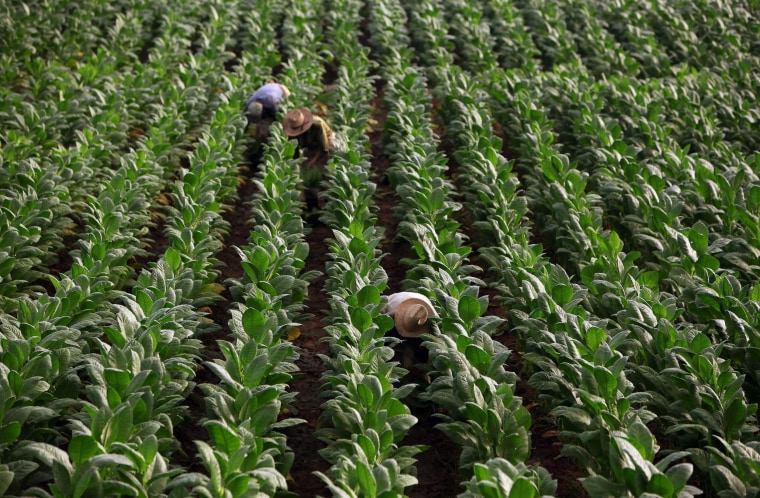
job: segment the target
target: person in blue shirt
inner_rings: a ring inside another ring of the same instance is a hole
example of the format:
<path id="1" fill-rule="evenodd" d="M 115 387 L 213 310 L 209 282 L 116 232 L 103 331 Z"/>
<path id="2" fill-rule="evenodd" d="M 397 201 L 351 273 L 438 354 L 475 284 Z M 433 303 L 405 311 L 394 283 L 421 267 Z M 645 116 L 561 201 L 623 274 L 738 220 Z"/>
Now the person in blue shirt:
<path id="1" fill-rule="evenodd" d="M 249 126 L 262 124 L 266 126 L 275 118 L 280 108 L 281 102 L 291 94 L 286 86 L 275 82 L 271 81 L 254 92 L 247 102 L 244 113 L 247 117 Z M 256 135 L 260 135 L 263 130 L 259 130 L 257 125 Z"/>

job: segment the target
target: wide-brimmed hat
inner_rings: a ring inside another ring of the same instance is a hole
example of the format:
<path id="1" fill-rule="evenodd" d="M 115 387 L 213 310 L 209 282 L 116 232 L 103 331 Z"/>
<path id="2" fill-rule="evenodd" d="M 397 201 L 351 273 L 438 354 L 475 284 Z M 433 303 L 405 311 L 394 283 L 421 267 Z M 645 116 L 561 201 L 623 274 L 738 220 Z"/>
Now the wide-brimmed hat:
<path id="1" fill-rule="evenodd" d="M 308 109 L 302 108 L 298 108 L 290 111 L 283 116 L 283 130 L 286 135 L 290 137 L 296 137 L 307 131 L 311 126 L 313 122 L 313 115 Z"/>
<path id="2" fill-rule="evenodd" d="M 404 337 L 417 337 L 422 334 L 429 331 L 428 316 L 435 316 L 435 312 L 428 302 L 421 299 L 413 298 L 408 298 L 399 304 L 395 312 L 394 319 L 395 326 L 399 334 Z"/>

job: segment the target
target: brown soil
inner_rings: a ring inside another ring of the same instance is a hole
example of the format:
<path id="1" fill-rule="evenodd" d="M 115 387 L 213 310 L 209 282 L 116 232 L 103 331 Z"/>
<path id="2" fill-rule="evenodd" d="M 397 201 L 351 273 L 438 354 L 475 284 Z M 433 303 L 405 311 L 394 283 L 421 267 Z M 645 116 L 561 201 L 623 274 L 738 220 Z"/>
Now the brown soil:
<path id="1" fill-rule="evenodd" d="M 322 319 L 329 310 L 328 295 L 322 290 L 325 280 L 325 267 L 328 251 L 323 249 L 324 240 L 331 237 L 332 233 L 325 225 L 316 222 L 310 226 L 311 231 L 306 237 L 310 250 L 305 271 L 319 270 L 323 274 L 309 285 L 307 298 L 305 301 L 306 311 L 312 315 L 300 324 L 300 335 L 293 343 L 300 348 L 301 355 L 297 363 L 301 375 L 292 385 L 292 390 L 298 394 L 293 407 L 293 415 L 305 419 L 306 423 L 299 424 L 284 431 L 295 457 L 290 477 L 289 490 L 301 496 L 329 496 L 326 485 L 314 474 L 315 470 L 327 474 L 329 464 L 317 452 L 326 446 L 314 436 L 318 426 L 318 420 L 322 411 L 320 407 L 324 400 L 321 389 L 321 377 L 327 368 L 317 354 L 329 354 L 329 346 L 319 340 L 326 336 Z"/>
<path id="2" fill-rule="evenodd" d="M 411 412 L 419 419 L 402 442 L 406 445 L 423 445 L 429 447 L 417 455 L 416 469 L 418 481 L 417 485 L 408 490 L 409 498 L 442 498 L 454 496 L 463 491 L 458 470 L 460 448 L 434 426 L 440 421 L 433 417 L 433 410 L 423 407 L 417 407 Z M 403 291 L 402 283 L 406 277 L 407 267 L 402 263 L 402 259 L 415 257 L 414 251 L 405 240 L 394 237 L 397 231 L 398 221 L 393 214 L 393 207 L 399 204 L 399 199 L 385 177 L 386 172 L 390 165 L 390 160 L 384 153 L 381 130 L 386 117 L 386 112 L 380 102 L 382 97 L 378 96 L 373 104 L 375 110 L 376 130 L 370 136 L 372 151 L 373 180 L 377 185 L 378 225 L 384 229 L 384 238 L 381 250 L 387 254 L 382 263 L 388 277 L 388 293 Z"/>

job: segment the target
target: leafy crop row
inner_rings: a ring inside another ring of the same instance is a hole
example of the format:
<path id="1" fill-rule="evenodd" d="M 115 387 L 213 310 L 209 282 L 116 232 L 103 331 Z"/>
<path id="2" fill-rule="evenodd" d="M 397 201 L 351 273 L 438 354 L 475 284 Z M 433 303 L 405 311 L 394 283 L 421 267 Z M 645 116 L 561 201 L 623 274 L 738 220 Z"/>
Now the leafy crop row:
<path id="1" fill-rule="evenodd" d="M 0 387 L 0 492 L 12 496 L 288 496 L 295 456 L 285 430 L 295 424 L 297 359 L 297 331 L 307 317 L 307 290 L 319 272 L 310 270 L 309 224 L 318 219 L 331 229 L 323 292 L 328 295 L 321 416 L 316 434 L 330 468 L 317 474 L 334 496 L 404 496 L 418 483 L 418 457 L 427 447 L 403 442 L 418 421 L 412 402 L 435 411 L 439 430 L 460 446 L 461 496 L 543 496 L 561 493 L 554 476 L 530 458 L 536 436 L 529 411 L 515 393 L 520 377 L 507 369 L 511 352 L 494 336 L 514 333 L 524 374 L 558 433 L 564 459 L 575 460 L 589 496 L 755 496 L 760 488 L 757 406 L 760 401 L 760 179 L 758 88 L 759 7 L 756 1 L 521 0 L 267 1 L 32 0 L 0 3 Z M 401 287 L 428 295 L 437 311 L 423 345 L 430 357 L 417 384 L 405 383 L 407 371 L 394 361 L 391 321 L 382 311 L 389 285 L 374 173 L 377 149 L 391 160 L 386 174 L 396 200 L 394 237 L 411 249 Z M 330 118 L 338 145 L 326 166 L 316 214 L 303 212 L 303 159 L 276 121 L 252 154 L 241 107 L 251 89 L 275 77 L 293 91 L 283 110 L 304 105 Z M 248 239 L 224 254 L 241 276 L 224 280 L 221 258 L 230 240 L 230 218 L 248 218 Z M 383 116 L 382 144 L 369 145 L 369 133 Z M 253 195 L 243 204 L 237 188 L 249 180 Z M 240 165 L 255 155 L 247 180 Z M 230 333 L 208 347 L 220 329 Z M 206 410 L 189 413 L 198 398 Z"/>

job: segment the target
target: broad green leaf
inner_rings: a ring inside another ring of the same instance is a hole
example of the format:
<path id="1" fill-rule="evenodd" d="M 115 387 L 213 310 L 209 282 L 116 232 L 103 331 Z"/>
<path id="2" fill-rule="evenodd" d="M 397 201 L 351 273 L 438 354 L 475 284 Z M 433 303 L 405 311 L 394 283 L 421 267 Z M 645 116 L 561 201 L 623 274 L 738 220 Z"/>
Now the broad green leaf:
<path id="1" fill-rule="evenodd" d="M 477 483 L 477 495 L 474 496 L 485 498 L 505 498 L 505 496 L 502 492 L 498 485 L 492 482 L 486 481 Z"/>
<path id="2" fill-rule="evenodd" d="M 709 244 L 709 231 L 706 225 L 701 221 L 697 221 L 688 232 L 688 237 L 694 249 L 700 254 L 705 252 Z"/>
<path id="3" fill-rule="evenodd" d="M 654 474 L 647 485 L 647 491 L 654 494 L 656 496 L 673 496 L 673 485 L 665 474 Z"/>
<path id="4" fill-rule="evenodd" d="M 116 389 L 119 394 L 124 394 L 131 381 L 131 377 L 129 373 L 125 371 L 112 368 L 106 368 L 104 371 L 104 377 L 108 386 Z"/>
<path id="5" fill-rule="evenodd" d="M 725 410 L 723 423 L 725 436 L 730 439 L 733 439 L 734 435 L 743 427 L 747 417 L 747 409 L 742 397 L 737 397 L 731 402 Z"/>
<path id="6" fill-rule="evenodd" d="M 688 463 L 682 463 L 673 466 L 665 471 L 671 483 L 676 491 L 680 491 L 685 486 L 692 474 L 693 470 L 692 464 Z"/>
<path id="7" fill-rule="evenodd" d="M 371 251 L 369 247 L 365 241 L 357 237 L 353 237 L 349 244 L 349 251 L 355 256 L 359 254 L 367 254 L 371 255 Z"/>
<path id="8" fill-rule="evenodd" d="M 655 271 L 645 271 L 638 274 L 637 281 L 643 286 L 654 289 L 658 287 L 659 281 L 659 272 Z"/>
<path id="9" fill-rule="evenodd" d="M 366 497 L 376 496 L 377 492 L 376 483 L 374 477 L 368 467 L 361 461 L 356 461 L 356 475 L 361 491 L 361 496 L 368 496 Z"/>
<path id="10" fill-rule="evenodd" d="M 361 404 L 363 406 L 370 409 L 374 409 L 374 401 L 372 392 L 370 388 L 364 384 L 357 384 L 357 390 L 358 400 Z"/>
<path id="11" fill-rule="evenodd" d="M 376 402 L 380 400 L 385 393 L 389 393 L 391 390 L 391 386 L 389 382 L 385 377 L 373 375 L 366 375 L 362 380 L 362 384 L 369 387 Z"/>
<path id="12" fill-rule="evenodd" d="M 580 479 L 584 488 L 590 497 L 599 498 L 618 498 L 629 495 L 624 485 L 611 482 L 607 479 L 598 475 L 593 475 L 588 477 Z"/>
<path id="13" fill-rule="evenodd" d="M 568 285 L 563 284 L 559 284 L 552 287 L 551 294 L 552 298 L 559 306 L 563 307 L 570 302 L 573 296 L 572 288 Z"/>
<path id="14" fill-rule="evenodd" d="M 380 303 L 381 295 L 379 289 L 373 285 L 368 285 L 364 287 L 356 294 L 357 298 L 358 306 L 363 307 L 372 304 L 376 305 Z"/>
<path id="15" fill-rule="evenodd" d="M 560 180 L 560 176 L 555 166 L 554 161 L 546 159 L 542 160 L 540 165 L 543 173 L 547 180 L 551 182 L 557 182 Z"/>
<path id="16" fill-rule="evenodd" d="M 136 289 L 134 292 L 135 298 L 138 304 L 144 313 L 148 314 L 151 310 L 153 305 L 153 301 L 150 295 L 144 291 L 140 289 Z"/>
<path id="17" fill-rule="evenodd" d="M 434 213 L 442 208 L 444 203 L 444 192 L 442 188 L 437 187 L 432 190 L 430 197 L 430 205 L 432 210 L 431 213 Z"/>
<path id="18" fill-rule="evenodd" d="M 484 431 L 487 429 L 488 421 L 488 415 L 486 411 L 475 403 L 467 402 L 464 407 L 468 421 L 473 422 L 479 425 Z"/>
<path id="19" fill-rule="evenodd" d="M 384 466 L 385 462 L 383 464 L 374 466 L 372 470 L 378 492 L 380 492 L 378 498 L 385 496 L 389 498 L 394 498 L 399 495 L 390 491 L 394 488 L 394 484 L 397 488 L 400 483 L 400 479 L 393 479 L 390 474 L 388 467 Z"/>
<path id="20" fill-rule="evenodd" d="M 264 327 L 266 323 L 266 319 L 262 312 L 254 308 L 249 307 L 244 311 L 242 318 L 243 325 L 246 332 L 250 337 L 257 337 L 258 334 L 254 335 L 253 332 L 258 330 Z"/>
<path id="21" fill-rule="evenodd" d="M 175 248 L 170 246 L 165 252 L 165 257 L 166 261 L 171 269 L 176 273 L 179 271 L 182 265 L 182 260 L 180 252 Z"/>
<path id="22" fill-rule="evenodd" d="M 676 232 L 675 234 L 681 254 L 687 256 L 691 261 L 695 263 L 698 261 L 699 257 L 698 253 L 694 249 L 690 241 L 684 234 L 680 232 Z"/>
<path id="23" fill-rule="evenodd" d="M 385 333 L 391 330 L 395 325 L 393 319 L 389 316 L 385 314 L 379 314 L 374 317 L 375 324 L 377 325 L 378 329 L 377 328 L 378 333 Z"/>
<path id="24" fill-rule="evenodd" d="M 587 345 L 591 351 L 596 351 L 601 343 L 606 339 L 607 335 L 606 331 L 598 327 L 591 326 L 586 332 L 585 337 Z"/>
<path id="25" fill-rule="evenodd" d="M 220 421 L 211 420 L 203 426 L 208 430 L 208 431 L 215 448 L 227 455 L 231 455 L 241 447 L 241 441 L 237 434 L 229 427 Z"/>
<path id="26" fill-rule="evenodd" d="M 709 472 L 712 483 L 714 489 L 718 489 L 725 491 L 724 495 L 743 497 L 747 496 L 747 489 L 741 478 L 736 475 L 729 469 L 722 465 L 713 465 L 709 468 Z M 728 494 L 729 491 L 734 494 Z"/>
<path id="27" fill-rule="evenodd" d="M 509 498 L 535 498 L 539 496 L 538 491 L 535 486 L 533 482 L 528 479 L 524 477 L 519 477 L 513 484 L 511 489 L 509 493 Z"/>
<path id="28" fill-rule="evenodd" d="M 491 356 L 481 348 L 473 344 L 469 344 L 465 350 L 465 356 L 470 363 L 479 371 L 483 374 L 487 372 L 491 362 Z"/>
<path id="29" fill-rule="evenodd" d="M 215 496 L 220 496 L 223 494 L 222 475 L 221 468 L 211 447 L 207 443 L 197 440 L 195 442 L 198 448 L 201 459 L 202 460 L 211 480 L 211 484 L 215 492 Z"/>
<path id="30" fill-rule="evenodd" d="M 755 284 L 752 288 L 751 295 L 751 299 L 755 302 L 760 302 L 760 284 Z"/>
<path id="31" fill-rule="evenodd" d="M 140 491 L 138 488 L 140 485 L 139 481 L 132 481 L 136 483 L 133 485 L 120 479 L 108 479 L 103 481 L 103 496 L 117 496 L 121 497 L 132 496 L 136 497 L 140 496 Z"/>
<path id="32" fill-rule="evenodd" d="M 390 430 L 383 430 L 380 436 L 378 452 L 384 453 L 388 451 L 391 447 L 393 443 L 393 432 Z"/>
<path id="33" fill-rule="evenodd" d="M 145 461 L 148 465 L 152 464 L 158 452 L 158 438 L 154 435 L 150 435 L 144 439 L 140 445 L 139 450 Z"/>
<path id="34" fill-rule="evenodd" d="M 691 351 L 696 353 L 700 353 L 709 348 L 712 347 L 712 342 L 708 336 L 702 333 L 697 333 L 694 337 L 691 342 L 690 347 Z"/>
<path id="35" fill-rule="evenodd" d="M 374 461 L 377 455 L 377 449 L 369 438 L 363 434 L 357 434 L 357 442 L 366 456 L 368 461 Z"/>
<path id="36" fill-rule="evenodd" d="M 628 428 L 628 437 L 632 444 L 636 447 L 643 457 L 645 459 L 649 461 L 653 460 L 658 448 L 654 437 L 645 424 L 637 420 Z"/>
<path id="37" fill-rule="evenodd" d="M 255 435 L 259 436 L 267 433 L 271 426 L 276 420 L 279 413 L 279 405 L 273 404 L 268 404 L 255 411 L 250 419 L 250 426 Z"/>
<path id="38" fill-rule="evenodd" d="M 269 363 L 268 355 L 264 354 L 261 354 L 256 357 L 245 367 L 244 376 L 244 385 L 249 388 L 254 388 L 260 385 L 267 371 Z"/>
<path id="39" fill-rule="evenodd" d="M 389 418 L 388 422 L 394 434 L 395 442 L 399 442 L 406 434 L 409 429 L 417 422 L 417 418 L 409 414 L 405 414 L 401 415 L 396 415 Z"/>
<path id="40" fill-rule="evenodd" d="M 10 471 L 4 470 L 0 470 L 0 495 L 5 495 L 7 491 L 12 483 L 14 478 L 14 473 Z"/>
<path id="41" fill-rule="evenodd" d="M 278 295 L 289 294 L 293 289 L 296 278 L 290 275 L 280 275 L 269 281 L 276 291 Z"/>
<path id="42" fill-rule="evenodd" d="M 373 325 L 373 321 L 372 316 L 369 311 L 363 308 L 353 307 L 350 311 L 351 323 L 360 331 L 364 331 L 368 329 Z"/>
<path id="43" fill-rule="evenodd" d="M 93 456 L 88 463 L 98 468 L 109 466 L 123 466 L 133 468 L 134 466 L 132 461 L 127 456 L 111 453 L 101 454 Z"/>
<path id="44" fill-rule="evenodd" d="M 754 186 L 750 189 L 750 193 L 749 197 L 752 205 L 753 205 L 754 209 L 760 209 L 760 187 L 758 186 Z"/>
<path id="45" fill-rule="evenodd" d="M 234 478 L 230 479 L 228 478 L 225 482 L 225 487 L 233 497 L 245 497 L 247 494 L 251 476 L 243 474 L 237 474 Z"/>
<path id="46" fill-rule="evenodd" d="M 12 421 L 2 426 L 2 430 L 0 430 L 0 444 L 10 444 L 16 441 L 21 433 L 22 427 L 21 423 L 17 421 Z"/>
<path id="47" fill-rule="evenodd" d="M 266 276 L 270 266 L 271 261 L 268 253 L 261 247 L 255 247 L 248 255 L 248 260 L 253 267 L 258 280 L 262 279 Z"/>
<path id="48" fill-rule="evenodd" d="M 706 253 L 704 253 L 699 256 L 696 266 L 703 271 L 708 270 L 712 272 L 716 272 L 720 269 L 721 265 L 720 261 L 715 257 Z"/>
<path id="49" fill-rule="evenodd" d="M 458 312 L 461 319 L 466 323 L 471 323 L 479 317 L 481 313 L 481 307 L 477 298 L 467 295 L 461 298 L 458 303 Z"/>
<path id="50" fill-rule="evenodd" d="M 98 488 L 101 483 L 100 475 L 99 475 L 97 467 L 90 465 L 81 467 L 85 470 L 81 474 L 79 468 L 75 477 L 74 489 L 72 495 L 76 498 L 84 497 L 88 496 L 88 491 L 92 488 Z M 94 480 L 95 484 L 91 484 Z"/>
<path id="51" fill-rule="evenodd" d="M 617 388 L 617 380 L 613 374 L 610 371 L 603 367 L 594 367 L 594 377 L 597 383 L 598 391 L 601 396 L 605 399 L 610 407 L 615 406 L 613 403 L 616 398 Z"/>
<path id="52" fill-rule="evenodd" d="M 76 465 L 80 465 L 86 462 L 95 455 L 101 451 L 97 443 L 91 435 L 80 434 L 73 437 L 69 443 L 68 452 L 72 460 Z"/>

